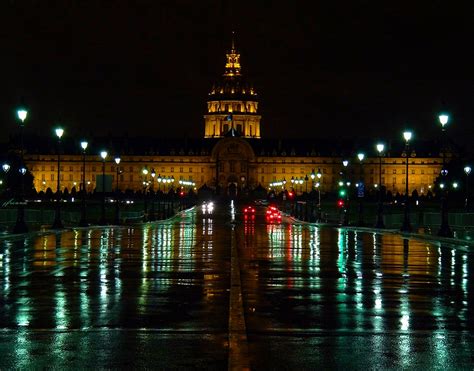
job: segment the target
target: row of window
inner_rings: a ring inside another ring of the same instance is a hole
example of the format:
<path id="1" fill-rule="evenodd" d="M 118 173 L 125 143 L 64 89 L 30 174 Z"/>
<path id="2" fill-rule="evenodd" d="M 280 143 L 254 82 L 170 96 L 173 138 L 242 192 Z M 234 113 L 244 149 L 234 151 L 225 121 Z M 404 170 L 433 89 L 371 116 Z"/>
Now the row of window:
<path id="1" fill-rule="evenodd" d="M 227 104 L 213 103 L 209 103 L 209 104 L 208 108 L 209 112 L 248 112 L 255 113 L 257 109 L 257 107 L 256 103 L 250 103 L 242 104 L 238 103 L 234 104 Z"/>
<path id="2" fill-rule="evenodd" d="M 276 169 L 278 168 L 273 168 L 271 173 L 276 173 L 280 172 L 282 174 L 286 174 L 286 168 Z M 365 172 L 364 170 L 360 171 L 356 171 L 352 169 L 348 172 L 351 174 L 364 174 Z M 308 175 L 307 169 L 300 168 L 300 174 L 304 174 Z M 378 173 L 374 168 L 368 170 L 370 174 L 374 174 Z M 324 169 L 320 169 L 323 175 L 328 173 L 327 168 L 322 168 Z M 434 168 L 432 174 L 436 175 L 439 174 L 439 170 Z M 289 174 L 293 175 L 296 174 L 295 169 L 291 167 L 291 171 Z M 332 168 L 331 174 L 338 174 L 337 169 Z M 425 168 L 418 171 L 421 175 L 425 175 Z M 417 169 L 411 169 L 411 174 L 417 174 Z M 259 173 L 264 174 L 265 172 L 265 168 L 261 168 Z M 392 169 L 392 174 L 397 174 L 397 169 Z M 401 174 L 405 174 L 405 169 L 401 169 Z M 385 169 L 382 169 L 382 174 L 386 173 Z"/>
<path id="3" fill-rule="evenodd" d="M 94 172 L 103 170 L 100 166 L 92 166 L 88 168 L 86 167 L 87 172 L 91 171 Z M 74 166 L 65 167 L 60 165 L 60 171 L 63 172 L 65 171 L 74 172 Z M 125 167 L 119 167 L 119 171 L 126 172 L 130 172 L 130 173 L 134 172 L 134 167 L 130 166 L 127 170 Z M 117 167 L 111 165 L 110 172 L 114 173 L 117 171 Z M 155 171 L 161 170 L 162 174 L 163 173 L 167 172 L 165 167 L 155 169 Z M 143 167 L 136 167 L 135 170 L 137 172 L 142 173 Z M 50 168 L 51 171 L 57 171 L 57 166 L 52 165 Z M 179 167 L 179 173 L 184 173 L 185 171 L 184 167 Z M 175 167 L 170 167 L 169 172 L 174 173 L 175 171 Z M 189 166 L 188 171 L 189 173 L 193 173 L 193 168 Z M 76 170 L 81 172 L 83 171 L 83 167 L 81 166 Z M 42 166 L 40 171 L 45 171 L 46 167 Z M 204 173 L 205 168 L 201 168 L 201 173 Z M 32 171 L 37 171 L 37 168 L 33 167 Z M 147 168 L 150 170 L 153 168 Z"/>

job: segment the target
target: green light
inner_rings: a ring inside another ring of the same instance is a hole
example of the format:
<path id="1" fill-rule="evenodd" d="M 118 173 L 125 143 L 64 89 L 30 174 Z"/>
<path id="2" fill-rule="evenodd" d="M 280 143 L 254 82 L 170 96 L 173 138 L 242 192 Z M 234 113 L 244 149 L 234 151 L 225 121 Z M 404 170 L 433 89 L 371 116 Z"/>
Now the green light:
<path id="1" fill-rule="evenodd" d="M 339 192 L 339 196 L 342 197 L 346 195 L 346 190 L 344 189 L 340 189 Z"/>

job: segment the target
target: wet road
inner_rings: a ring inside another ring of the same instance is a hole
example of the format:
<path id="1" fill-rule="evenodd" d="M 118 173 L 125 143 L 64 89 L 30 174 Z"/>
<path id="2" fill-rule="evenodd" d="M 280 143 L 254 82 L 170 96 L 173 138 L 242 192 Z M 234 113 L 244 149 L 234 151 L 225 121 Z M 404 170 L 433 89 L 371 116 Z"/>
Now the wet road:
<path id="1" fill-rule="evenodd" d="M 285 218 L 281 224 L 267 224 L 262 214 L 247 220 L 235 209 L 233 214 L 229 205 L 218 205 L 210 214 L 198 208 L 164 222 L 135 227 L 82 229 L 0 240 L 0 368 L 123 368 L 127 367 L 219 369 L 249 367 L 253 369 L 312 369 L 316 368 L 387 369 L 411 368 L 442 369 L 472 369 L 474 342 L 473 294 L 474 254 L 464 247 L 442 246 L 417 240 L 405 240 L 397 235 L 372 233 L 295 224 Z"/>

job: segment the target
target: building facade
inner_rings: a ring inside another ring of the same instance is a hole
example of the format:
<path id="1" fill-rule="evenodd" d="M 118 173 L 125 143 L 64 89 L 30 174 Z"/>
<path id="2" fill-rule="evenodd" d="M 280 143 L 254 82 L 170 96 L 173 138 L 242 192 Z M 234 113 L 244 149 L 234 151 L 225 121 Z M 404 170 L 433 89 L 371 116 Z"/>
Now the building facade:
<path id="1" fill-rule="evenodd" d="M 341 179 L 355 183 L 363 182 L 368 191 L 377 189 L 381 185 L 393 193 L 405 193 L 407 154 L 409 159 L 409 192 L 417 190 L 419 194 L 426 194 L 432 187 L 441 170 L 442 160 L 439 154 L 419 156 L 415 151 L 395 150 L 389 148 L 382 157 L 368 155 L 361 163 L 352 151 L 342 148 L 336 151 L 333 145 L 325 143 L 325 148 L 308 139 L 297 141 L 274 141 L 261 138 L 259 108 L 256 90 L 244 78 L 241 71 L 240 56 L 233 43 L 230 52 L 226 54 L 225 72 L 212 88 L 208 96 L 206 113 L 204 117 L 204 135 L 201 139 L 179 143 L 152 144 L 152 149 L 146 151 L 121 149 L 121 162 L 117 166 L 111 156 L 104 161 L 95 153 L 85 153 L 86 190 L 91 192 L 95 189 L 105 167 L 105 173 L 115 188 L 118 173 L 118 187 L 122 190 L 140 190 L 153 184 L 154 190 L 166 191 L 180 186 L 179 180 L 192 181 L 197 189 L 205 185 L 227 191 L 231 188 L 238 190 L 255 188 L 260 185 L 266 188 L 272 188 L 272 183 L 279 182 L 278 189 L 292 189 L 297 193 L 309 191 L 317 185 L 314 174 L 321 173 L 318 184 L 322 192 L 331 192 L 336 190 Z M 34 177 L 34 186 L 37 191 L 57 190 L 57 158 L 56 154 L 35 153 L 31 151 L 25 154 L 27 165 Z M 61 155 L 60 184 L 61 190 L 81 189 L 84 158 L 81 152 L 74 150 L 69 155 L 67 151 Z M 347 167 L 343 166 L 343 160 L 350 160 Z M 147 175 L 142 172 L 145 168 L 149 170 Z M 155 176 L 151 177 L 152 169 Z"/>

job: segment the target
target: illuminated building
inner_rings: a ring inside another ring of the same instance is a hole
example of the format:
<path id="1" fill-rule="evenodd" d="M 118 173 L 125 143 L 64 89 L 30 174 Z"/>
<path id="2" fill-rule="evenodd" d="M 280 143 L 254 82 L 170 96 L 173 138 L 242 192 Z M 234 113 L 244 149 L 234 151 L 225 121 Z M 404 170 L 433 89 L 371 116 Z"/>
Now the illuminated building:
<path id="1" fill-rule="evenodd" d="M 257 94 L 252 85 L 245 81 L 241 71 L 240 56 L 232 42 L 231 50 L 227 53 L 224 73 L 208 94 L 207 111 L 204 117 L 204 137 L 196 140 L 177 141 L 161 138 L 121 138 L 112 143 L 122 157 L 120 165 L 120 190 L 143 190 L 143 168 L 154 169 L 157 175 L 156 180 L 174 178 L 174 183 L 164 182 L 155 183 L 155 188 L 166 192 L 172 187 L 178 187 L 178 180 L 193 180 L 198 188 L 206 185 L 212 188 L 218 187 L 224 192 L 252 189 L 260 185 L 268 189 L 270 184 L 277 181 L 286 182 L 278 188 L 294 189 L 298 193 L 311 190 L 314 185 L 309 176 L 316 171 L 321 170 L 320 192 L 336 191 L 342 173 L 355 184 L 359 179 L 363 179 L 367 192 L 374 191 L 379 186 L 379 158 L 373 143 L 373 152 L 367 154 L 363 167 L 355 166 L 343 167 L 342 161 L 350 156 L 352 164 L 356 164 L 355 154 L 357 150 L 346 143 L 335 144 L 322 140 L 301 139 L 280 141 L 261 138 L 260 123 Z M 410 152 L 409 191 L 417 190 L 419 194 L 426 194 L 430 190 L 442 167 L 442 160 L 436 150 L 424 153 L 417 149 Z M 55 154 L 30 150 L 24 156 L 34 176 L 34 185 L 37 191 L 55 190 L 56 160 Z M 405 190 L 405 155 L 402 148 L 387 146 L 386 155 L 382 160 L 382 185 L 394 194 Z M 82 174 L 82 155 L 79 147 L 70 146 L 61 157 L 61 187 L 70 190 L 74 187 L 78 192 Z M 102 171 L 102 160 L 92 147 L 86 156 L 86 190 L 93 191 Z M 106 173 L 115 185 L 116 164 L 110 161 L 106 166 Z M 291 179 L 299 181 L 292 184 Z"/>

